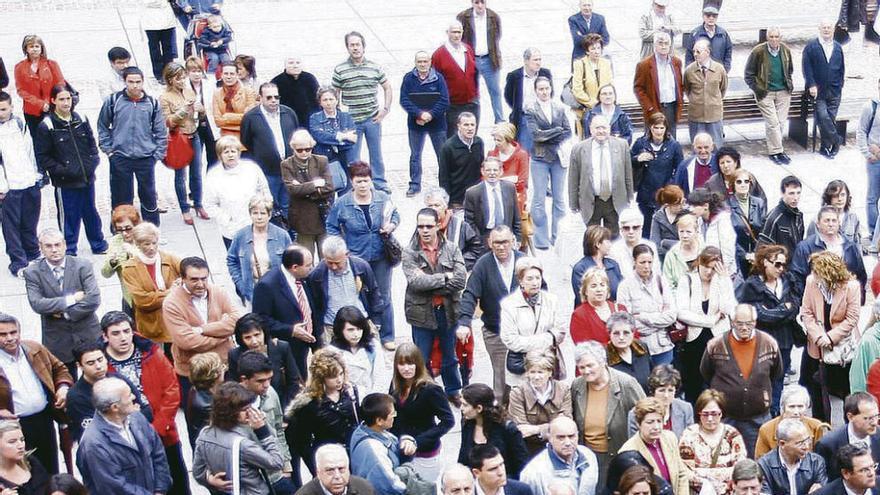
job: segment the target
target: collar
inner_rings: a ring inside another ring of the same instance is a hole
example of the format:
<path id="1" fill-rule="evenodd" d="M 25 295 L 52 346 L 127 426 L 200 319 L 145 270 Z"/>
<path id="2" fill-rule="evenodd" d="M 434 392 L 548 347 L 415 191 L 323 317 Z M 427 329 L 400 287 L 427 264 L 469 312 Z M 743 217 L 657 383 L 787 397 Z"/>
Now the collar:
<path id="1" fill-rule="evenodd" d="M 515 262 L 514 258 L 514 254 L 512 252 L 508 259 L 507 263 L 503 263 L 496 257 L 494 253 L 493 252 L 492 256 L 498 266 L 506 267 L 510 266 L 511 263 Z"/>
<path id="2" fill-rule="evenodd" d="M 350 273 L 351 271 L 351 264 L 350 259 L 346 261 L 345 269 L 343 271 L 339 272 L 334 272 L 333 270 L 327 269 L 328 273 L 329 274 L 333 276 L 340 277 L 344 276 Z"/>
<path id="3" fill-rule="evenodd" d="M 263 115 L 268 118 L 277 119 L 281 118 L 280 117 L 281 111 L 280 106 L 279 109 L 275 113 L 271 113 L 268 111 L 266 109 L 263 105 L 259 105 L 260 110 Z"/>
<path id="4" fill-rule="evenodd" d="M 525 67 L 524 67 L 523 66 L 522 71 L 524 78 L 532 79 L 533 78 L 537 78 L 540 74 L 540 68 L 534 75 L 530 75 L 528 71 Z"/>
<path id="5" fill-rule="evenodd" d="M 549 444 L 547 447 L 548 456 L 551 464 L 554 470 L 575 469 L 580 473 L 583 470 L 589 467 L 587 460 L 578 447 L 576 447 L 576 451 L 574 457 L 571 462 L 567 462 L 558 456 Z"/>
<path id="6" fill-rule="evenodd" d="M 130 421 L 129 417 L 126 417 L 121 425 L 111 420 L 104 414 L 96 411 L 98 415 L 99 415 L 104 419 L 106 423 L 121 432 L 127 429 L 130 431 Z"/>
<path id="7" fill-rule="evenodd" d="M 767 49 L 770 54 L 774 56 L 777 56 L 781 51 L 782 45 L 780 45 L 780 47 L 774 50 L 768 43 L 767 45 Z"/>
<path id="8" fill-rule="evenodd" d="M 852 427 L 852 423 L 848 423 L 846 431 L 848 440 L 848 443 L 852 444 L 854 442 L 866 442 L 870 447 L 870 441 L 871 437 L 867 435 L 863 437 L 858 437 Z"/>
<path id="9" fill-rule="evenodd" d="M 472 138 L 469 140 L 465 140 L 465 138 L 463 138 L 459 132 L 456 132 L 456 135 L 462 143 L 466 145 L 469 149 L 473 144 L 476 138 Z"/>
<path id="10" fill-rule="evenodd" d="M 18 354 L 19 355 L 15 356 L 5 351 L 0 351 L 0 361 L 4 361 L 12 363 L 18 363 L 24 355 L 26 357 L 26 351 L 23 346 L 19 345 L 18 350 Z"/>
<path id="11" fill-rule="evenodd" d="M 845 493 L 847 495 L 864 495 L 870 492 L 868 490 L 864 490 L 860 493 L 850 488 L 846 481 L 841 478 L 841 482 L 843 487 L 844 487 Z"/>
<path id="12" fill-rule="evenodd" d="M 419 236 L 418 240 L 418 244 L 420 248 L 424 251 L 431 252 L 435 252 L 439 251 L 440 247 L 440 239 L 439 234 L 435 239 L 434 245 L 425 244 Z"/>
<path id="13" fill-rule="evenodd" d="M 667 64 L 671 63 L 672 57 L 673 56 L 669 55 L 663 56 L 656 53 L 654 55 L 655 60 L 657 64 Z"/>
<path id="14" fill-rule="evenodd" d="M 450 53 L 456 52 L 457 53 L 467 53 L 468 49 L 467 45 L 463 42 L 460 43 L 458 48 L 456 48 L 447 40 L 444 45 Z"/>
<path id="15" fill-rule="evenodd" d="M 486 495 L 485 491 L 480 484 L 479 480 L 475 479 L 474 484 L 475 493 L 478 495 Z M 505 495 L 504 486 L 500 486 L 494 495 Z"/>

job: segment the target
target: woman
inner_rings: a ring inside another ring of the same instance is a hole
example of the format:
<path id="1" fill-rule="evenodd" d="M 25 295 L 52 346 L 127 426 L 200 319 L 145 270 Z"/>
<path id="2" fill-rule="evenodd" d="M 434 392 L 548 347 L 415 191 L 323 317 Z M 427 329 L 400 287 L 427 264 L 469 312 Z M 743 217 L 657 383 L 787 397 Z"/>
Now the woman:
<path id="1" fill-rule="evenodd" d="M 670 133 L 666 117 L 658 111 L 650 116 L 646 124 L 646 132 L 636 140 L 631 149 L 631 160 L 633 164 L 634 180 L 636 191 L 636 201 L 645 219 L 642 237 L 649 237 L 659 247 L 661 258 L 670 246 L 661 242 L 666 239 L 675 240 L 673 224 L 683 205 L 684 194 L 679 187 L 671 184 L 678 164 L 683 161 L 683 153 L 680 145 Z M 656 228 L 657 236 L 653 225 L 654 221 L 662 222 Z"/>
<path id="2" fill-rule="evenodd" d="M 689 484 L 695 493 L 699 493 L 704 483 L 710 483 L 718 495 L 725 495 L 733 493 L 728 483 L 731 477 L 733 466 L 739 461 L 748 457 L 742 435 L 733 427 L 722 422 L 725 399 L 722 393 L 713 389 L 707 389 L 700 394 L 695 403 L 695 410 L 698 417 L 698 423 L 689 426 L 682 434 L 679 444 L 680 456 L 685 465 L 694 472 Z"/>
<path id="3" fill-rule="evenodd" d="M 104 278 L 110 278 L 115 274 L 121 282 L 122 265 L 132 257 L 136 252 L 133 242 L 132 230 L 142 221 L 138 209 L 131 205 L 123 204 L 114 208 L 111 214 L 111 223 L 116 233 L 109 240 L 109 245 L 101 272 Z M 131 296 L 123 282 L 121 286 L 122 296 L 122 310 L 134 319 L 134 312 L 131 305 Z"/>
<path id="4" fill-rule="evenodd" d="M 625 471 L 621 477 L 616 489 L 613 495 L 656 495 L 660 493 L 651 468 L 644 466 L 632 466 Z"/>
<path id="5" fill-rule="evenodd" d="M 186 167 L 174 170 L 174 181 L 177 198 L 184 222 L 188 225 L 193 225 L 188 197 L 192 198 L 194 209 L 201 219 L 210 218 L 202 206 L 201 153 L 202 146 L 198 131 L 198 118 L 195 106 L 196 102 L 196 95 L 189 86 L 186 69 L 178 63 L 169 63 L 163 71 L 163 76 L 166 86 L 165 92 L 158 98 L 169 132 L 176 131 L 185 135 L 189 141 L 194 153 L 190 164 Z M 189 178 L 189 195 L 187 191 L 187 174 Z"/>
<path id="6" fill-rule="evenodd" d="M 288 440 L 292 452 L 296 451 L 302 458 L 312 475 L 316 474 L 315 452 L 321 445 L 332 443 L 347 446 L 352 433 L 358 424 L 360 416 L 360 391 L 349 382 L 344 361 L 340 352 L 332 348 L 324 348 L 313 354 L 309 366 L 308 380 L 306 386 L 292 401 L 285 412 L 285 417 L 290 424 L 288 431 Z"/>
<path id="7" fill-rule="evenodd" d="M 525 359 L 526 381 L 518 386 L 512 388 L 509 397 L 508 413 L 512 421 L 516 423 L 525 441 L 529 459 L 545 448 L 549 436 L 549 423 L 558 416 L 571 417 L 571 391 L 567 383 L 552 378 L 558 364 L 556 354 L 544 348 L 527 352 Z"/>
<path id="8" fill-rule="evenodd" d="M 22 110 L 31 136 L 36 135 L 39 124 L 50 109 L 50 94 L 53 87 L 67 84 L 58 63 L 47 58 L 45 46 L 42 39 L 36 35 L 28 35 L 23 38 L 21 46 L 25 59 L 14 66 L 14 75 L 16 91 L 23 101 L 23 106 Z"/>
<path id="9" fill-rule="evenodd" d="M 609 367 L 627 374 L 636 379 L 644 391 L 648 392 L 648 379 L 653 366 L 652 358 L 645 345 L 635 338 L 636 322 L 632 315 L 624 311 L 611 314 L 606 323 L 610 336 L 610 340 L 606 345 Z"/>
<path id="10" fill-rule="evenodd" d="M 440 454 L 442 450 L 441 439 L 454 425 L 454 417 L 443 388 L 435 383 L 428 373 L 421 353 L 415 344 L 408 342 L 399 346 L 394 355 L 391 394 L 394 399 L 397 413 L 391 432 L 400 439 L 405 435 L 411 436 L 415 441 L 404 439 L 400 443 L 401 452 L 406 456 L 414 456 L 412 465 L 425 481 L 437 479 L 443 466 Z"/>
<path id="11" fill-rule="evenodd" d="M 331 165 L 334 161 L 340 166 L 339 170 L 342 174 L 338 177 L 334 176 L 334 186 L 340 194 L 348 190 L 347 176 L 348 164 L 357 160 L 354 145 L 357 141 L 357 134 L 353 119 L 349 113 L 338 109 L 338 97 L 336 89 L 330 86 L 323 86 L 318 89 L 316 97 L 320 106 L 321 110 L 311 114 L 308 123 L 308 130 L 317 142 L 313 152 L 326 157 Z"/>
<path id="12" fill-rule="evenodd" d="M 141 28 L 146 32 L 153 75 L 159 84 L 163 84 L 163 71 L 167 64 L 177 59 L 176 30 L 177 21 L 170 2 L 163 0 L 142 0 L 142 7 L 140 22 Z"/>
<path id="13" fill-rule="evenodd" d="M 475 445 L 490 444 L 498 448 L 505 461 L 505 466 L 508 476 L 518 480 L 520 472 L 530 458 L 522 434 L 514 422 L 507 419 L 504 408 L 496 402 L 494 392 L 490 386 L 480 383 L 466 385 L 462 390 L 462 402 L 461 406 L 462 422 L 461 443 L 458 456 L 458 463 L 468 465 L 471 450 Z"/>
<path id="14" fill-rule="evenodd" d="M 803 353 L 800 370 L 800 384 L 809 390 L 814 417 L 830 423 L 831 411 L 824 410 L 823 401 L 824 394 L 832 394 L 842 399 L 848 394 L 850 361 L 853 353 L 840 352 L 847 344 L 855 345 L 854 339 L 858 337 L 858 324 L 860 309 L 860 284 L 849 271 L 840 256 L 829 251 L 822 251 L 810 256 L 811 272 L 807 279 L 800 311 L 803 327 L 806 333 L 807 351 Z"/>
<path id="15" fill-rule="evenodd" d="M 236 64 L 229 62 L 221 63 L 221 86 L 214 92 L 212 104 L 214 121 L 222 136 L 229 136 L 240 137 L 240 126 L 244 113 L 256 106 L 258 96 L 255 89 L 240 82 L 238 76 Z"/>
<path id="16" fill-rule="evenodd" d="M 607 479 L 604 491 L 598 489 L 596 493 L 600 495 L 615 495 L 617 491 L 625 473 L 629 470 L 634 467 L 647 469 L 653 480 L 656 491 L 650 492 L 645 491 L 633 493 L 632 495 L 647 495 L 649 492 L 652 495 L 673 495 L 673 487 L 661 477 L 656 474 L 646 458 L 642 454 L 637 451 L 624 451 L 615 456 L 609 464 Z"/>
<path id="17" fill-rule="evenodd" d="M 731 329 L 730 323 L 737 303 L 732 284 L 722 263 L 721 253 L 718 248 L 710 246 L 703 249 L 697 260 L 697 268 L 684 276 L 677 289 L 677 320 L 687 326 L 687 335 L 680 352 L 682 375 L 684 379 L 684 392 L 686 400 L 693 403 L 702 391 L 707 388 L 699 369 L 700 362 L 705 351 L 706 345 L 713 336 L 721 335 Z"/>
<path id="18" fill-rule="evenodd" d="M 585 111 L 592 109 L 598 102 L 599 88 L 613 83 L 613 73 L 610 61 L 602 56 L 603 42 L 601 35 L 593 32 L 585 36 L 582 43 L 587 55 L 573 62 L 573 73 L 571 83 L 572 94 L 575 98 L 584 108 L 575 112 L 578 135 L 583 136 L 582 119 Z"/>
<path id="19" fill-rule="evenodd" d="M 232 60 L 237 70 L 237 75 L 239 80 L 244 86 L 255 90 L 258 88 L 257 77 L 255 66 L 256 61 L 254 57 L 249 55 L 239 54 Z"/>
<path id="20" fill-rule="evenodd" d="M 200 142 L 199 153 L 204 151 L 208 169 L 212 168 L 217 162 L 215 130 L 212 126 L 213 118 L 208 114 L 213 112 L 213 94 L 216 89 L 211 85 L 204 82 L 206 76 L 203 61 L 198 56 L 189 56 L 185 62 L 188 79 L 188 87 L 196 97 L 193 105 L 197 127 L 197 134 Z"/>
<path id="21" fill-rule="evenodd" d="M 209 352 L 194 355 L 190 362 L 190 374 L 189 378 L 192 384 L 184 403 L 184 411 L 191 448 L 195 449 L 196 441 L 203 428 L 208 424 L 211 413 L 213 401 L 213 395 L 216 389 L 223 381 L 226 368 L 218 354 L 214 352 Z"/>
<path id="22" fill-rule="evenodd" d="M 861 247 L 860 221 L 857 214 L 851 210 L 852 196 L 848 186 L 844 180 L 832 180 L 827 185 L 822 195 L 822 206 L 829 205 L 836 207 L 840 213 L 840 234 L 850 241 Z M 815 220 L 812 220 L 806 231 L 805 237 L 815 234 L 816 230 Z"/>
<path id="23" fill-rule="evenodd" d="M 396 207 L 387 193 L 373 188 L 372 171 L 368 163 L 358 161 L 350 164 L 349 175 L 353 189 L 333 203 L 326 221 L 327 234 L 343 237 L 350 253 L 369 262 L 375 275 L 379 288 L 383 294 L 391 294 L 392 266 L 384 250 L 384 237 L 391 236 L 401 221 Z M 380 330 L 380 338 L 385 349 L 391 351 L 395 350 L 393 306 L 389 297 L 382 316 Z"/>
<path id="24" fill-rule="evenodd" d="M 732 222 L 736 236 L 736 256 L 738 267 L 741 273 L 748 274 L 751 269 L 758 241 L 758 237 L 763 228 L 764 222 L 767 212 L 766 203 L 756 196 L 750 194 L 749 189 L 751 182 L 751 174 L 742 168 L 734 172 L 734 194 L 728 196 L 727 200 L 731 213 Z"/>
<path id="25" fill-rule="evenodd" d="M 614 302 L 609 295 L 607 274 L 598 267 L 593 267 L 584 274 L 580 289 L 580 298 L 583 302 L 572 313 L 570 323 L 571 338 L 575 344 L 586 341 L 596 341 L 603 345 L 609 343 L 609 334 L 605 323 L 611 315 L 619 311 L 626 311 L 625 307 Z"/>
<path id="26" fill-rule="evenodd" d="M 270 197 L 258 195 L 251 198 L 248 204 L 248 210 L 252 225 L 243 227 L 235 234 L 227 252 L 226 261 L 230 276 L 235 285 L 236 291 L 246 303 L 252 300 L 254 285 L 271 269 L 281 265 L 282 256 L 285 250 L 292 242 L 287 231 L 269 222 L 273 204 Z"/>
<path id="27" fill-rule="evenodd" d="M 571 284 L 574 295 L 574 306 L 577 307 L 582 303 L 581 296 L 582 280 L 585 274 L 590 268 L 597 267 L 605 271 L 610 291 L 610 299 L 616 299 L 617 289 L 623 278 L 620 268 L 616 261 L 609 256 L 612 247 L 611 238 L 611 231 L 607 228 L 597 225 L 590 225 L 584 234 L 582 244 L 584 257 L 575 264 L 572 269 Z"/>
<path id="28" fill-rule="evenodd" d="M 690 403 L 677 398 L 682 382 L 680 372 L 671 364 L 657 365 L 652 371 L 648 380 L 649 396 L 656 398 L 662 406 L 661 414 L 663 429 L 673 432 L 677 438 L 680 438 L 683 431 L 694 422 L 693 408 Z M 628 432 L 631 437 L 638 431 L 638 424 L 632 410 L 628 415 Z"/>
<path id="29" fill-rule="evenodd" d="M 288 226 L 296 232 L 298 244 L 308 249 L 314 257 L 320 250 L 319 246 L 326 237 L 325 221 L 334 197 L 335 184 L 326 157 L 313 153 L 316 142 L 306 130 L 300 129 L 294 132 L 291 143 L 294 154 L 280 163 L 281 175 L 290 199 Z"/>
<path id="30" fill-rule="evenodd" d="M 122 281 L 131 297 L 138 333 L 165 347 L 166 356 L 170 354 L 171 336 L 166 327 L 162 313 L 162 305 L 173 284 L 180 276 L 180 257 L 159 249 L 160 229 L 147 221 L 136 226 L 132 232 L 133 241 L 136 249 L 133 257 L 122 265 L 121 274 Z"/>
<path id="31" fill-rule="evenodd" d="M 500 329 L 499 336 L 507 351 L 505 376 L 507 386 L 512 387 L 523 384 L 525 374 L 524 359 L 527 352 L 539 349 L 549 349 L 556 354 L 565 336 L 565 329 L 559 320 L 560 312 L 556 296 L 541 288 L 543 281 L 543 267 L 538 259 L 530 257 L 521 257 L 515 262 L 514 272 L 520 288 L 500 301 Z"/>
<path id="32" fill-rule="evenodd" d="M 672 363 L 674 346 L 669 337 L 668 328 L 676 321 L 676 312 L 674 291 L 664 279 L 654 270 L 654 253 L 650 246 L 638 243 L 633 249 L 634 267 L 633 274 L 624 279 L 618 287 L 617 300 L 619 304 L 627 308 L 633 318 L 641 343 L 647 347 L 653 365 Z"/>
<path id="33" fill-rule="evenodd" d="M 735 172 L 741 169 L 741 154 L 734 148 L 725 146 L 717 150 L 716 155 L 719 171 L 711 176 L 704 186 L 711 191 L 719 194 L 723 199 L 735 193 L 734 189 Z M 755 177 L 749 172 L 750 183 L 749 184 L 749 195 L 761 198 L 765 205 L 767 202 L 766 195 Z"/>
<path id="34" fill-rule="evenodd" d="M 664 406 L 658 399 L 650 397 L 639 400 L 634 406 L 634 414 L 638 427 L 638 432 L 626 441 L 621 447 L 620 451 L 636 451 L 642 454 L 648 461 L 653 471 L 671 485 L 674 495 L 689 495 L 688 483 L 690 474 L 679 453 L 678 440 L 674 434 L 662 427 Z"/>
<path id="35" fill-rule="evenodd" d="M 4 495 L 44 495 L 49 481 L 49 475 L 35 456 L 31 456 L 31 452 L 26 451 L 24 435 L 18 420 L 10 419 L 0 420 L 0 492 Z"/>
<path id="36" fill-rule="evenodd" d="M 589 129 L 593 116 L 600 115 L 604 116 L 610 125 L 610 135 L 616 137 L 626 140 L 628 144 L 632 144 L 632 136 L 633 130 L 631 122 L 628 116 L 617 103 L 616 89 L 611 83 L 603 85 L 599 88 L 598 97 L 598 104 L 584 114 L 583 120 L 584 138 L 589 138 L 591 134 Z"/>
<path id="37" fill-rule="evenodd" d="M 271 198 L 267 181 L 260 167 L 253 161 L 241 158 L 242 144 L 236 136 L 223 136 L 217 142 L 216 149 L 222 165 L 207 171 L 204 204 L 211 216 L 217 220 L 221 235 L 227 249 L 231 246 L 232 240 L 237 232 L 247 226 L 250 219 L 248 205 L 255 196 Z"/>
<path id="38" fill-rule="evenodd" d="M 705 246 L 713 246 L 718 248 L 722 254 L 722 262 L 728 275 L 733 280 L 741 281 L 736 259 L 736 235 L 731 218 L 730 212 L 726 207 L 725 202 L 722 196 L 705 188 L 697 188 L 688 195 L 688 202 L 692 211 L 702 222 L 701 229 L 703 233 L 702 238 Z"/>
<path id="39" fill-rule="evenodd" d="M 580 375 L 572 384 L 571 390 L 573 418 L 578 426 L 580 442 L 588 447 L 596 454 L 599 471 L 599 481 L 597 486 L 604 486 L 609 461 L 619 452 L 627 436 L 627 412 L 646 396 L 637 381 L 628 375 L 608 367 L 606 351 L 602 344 L 592 341 L 579 343 L 575 348 L 575 362 Z"/>
<path id="40" fill-rule="evenodd" d="M 502 180 L 506 180 L 515 184 L 517 193 L 517 206 L 523 212 L 527 201 L 527 191 L 529 179 L 529 151 L 523 148 L 519 143 L 515 141 L 517 130 L 513 124 L 503 122 L 495 125 L 492 131 L 492 136 L 496 147 L 488 152 L 488 157 L 497 157 L 502 164 Z"/>
<path id="41" fill-rule="evenodd" d="M 344 306 L 337 312 L 333 325 L 332 339 L 330 345 L 339 350 L 345 363 L 350 382 L 359 390 L 362 396 L 377 392 L 387 392 L 389 383 L 388 379 L 384 378 L 387 371 L 387 367 L 384 355 L 381 351 L 379 342 L 375 335 L 370 321 L 359 309 L 353 306 Z"/>
<path id="42" fill-rule="evenodd" d="M 530 152 L 533 193 L 536 196 L 531 199 L 531 216 L 534 223 L 534 248 L 544 250 L 555 244 L 559 221 L 566 215 L 565 198 L 565 181 L 566 169 L 560 161 L 559 150 L 561 144 L 571 137 L 571 131 L 564 107 L 560 104 L 552 101 L 552 83 L 547 77 L 537 76 L 534 85 L 537 101 L 526 107 L 524 113 L 529 132 L 532 137 L 533 145 Z M 547 215 L 545 210 L 548 185 L 552 194 L 553 211 L 551 226 L 548 233 Z"/>
<path id="43" fill-rule="evenodd" d="M 679 240 L 670 247 L 663 263 L 663 276 L 673 290 L 677 289 L 679 282 L 688 274 L 702 250 L 703 246 L 702 238 L 698 233 L 698 219 L 693 215 L 688 213 L 680 216 L 675 222 L 675 226 Z"/>
<path id="44" fill-rule="evenodd" d="M 238 457 L 239 461 L 238 466 L 240 479 L 241 493 L 265 495 L 272 492 L 269 484 L 264 479 L 264 471 L 280 471 L 284 465 L 284 460 L 276 443 L 276 437 L 266 422 L 265 414 L 252 405 L 258 397 L 238 383 L 228 382 L 219 386 L 214 394 L 210 425 L 200 433 L 194 452 L 192 474 L 198 483 L 219 493 L 225 493 L 225 490 L 217 490 L 214 483 L 223 482 L 223 478 L 216 480 L 217 473 L 226 473 L 225 480 L 232 481 L 232 474 L 230 468 L 233 457 Z M 241 441 L 236 454 L 233 449 L 237 441 Z"/>

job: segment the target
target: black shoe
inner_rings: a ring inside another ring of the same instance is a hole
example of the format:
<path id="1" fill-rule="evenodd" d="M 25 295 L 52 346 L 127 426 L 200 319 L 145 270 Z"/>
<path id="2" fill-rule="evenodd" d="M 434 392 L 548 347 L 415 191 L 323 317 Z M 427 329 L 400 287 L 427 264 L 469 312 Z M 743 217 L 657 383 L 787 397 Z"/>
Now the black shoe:
<path id="1" fill-rule="evenodd" d="M 770 160 L 776 164 L 781 165 L 783 164 L 779 154 L 772 154 L 770 155 L 769 156 Z"/>
<path id="2" fill-rule="evenodd" d="M 409 187 L 406 193 L 406 197 L 413 197 L 420 193 L 420 189 L 410 186 L 412 187 Z"/>
<path id="3" fill-rule="evenodd" d="M 834 158 L 830 148 L 822 146 L 821 145 L 819 152 L 821 155 L 829 159 L 833 159 Z"/>
<path id="4" fill-rule="evenodd" d="M 457 394 L 447 396 L 448 400 L 448 401 L 453 407 L 457 409 L 461 408 L 462 400 L 462 395 L 459 393 L 455 393 Z"/>
<path id="5" fill-rule="evenodd" d="M 834 144 L 830 149 L 830 150 L 832 157 L 834 157 L 839 153 L 840 145 L 841 144 Z"/>
<path id="6" fill-rule="evenodd" d="M 791 157 L 785 153 L 783 152 L 777 155 L 782 163 L 785 164 L 790 164 L 791 162 Z"/>

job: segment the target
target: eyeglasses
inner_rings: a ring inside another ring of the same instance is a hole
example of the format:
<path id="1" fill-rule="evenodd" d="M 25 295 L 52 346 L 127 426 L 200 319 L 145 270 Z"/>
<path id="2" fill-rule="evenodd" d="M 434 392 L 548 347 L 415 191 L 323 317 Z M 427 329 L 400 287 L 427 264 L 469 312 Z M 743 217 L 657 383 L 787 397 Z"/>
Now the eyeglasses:
<path id="1" fill-rule="evenodd" d="M 854 471 L 858 474 L 863 475 L 868 475 L 872 472 L 876 471 L 880 466 L 876 463 L 875 463 L 871 466 L 865 467 Z"/>
<path id="2" fill-rule="evenodd" d="M 134 227 L 132 226 L 128 226 L 124 227 L 117 227 L 116 230 L 118 232 L 125 232 L 132 231 Z"/>
<path id="3" fill-rule="evenodd" d="M 436 227 L 436 224 L 426 225 L 428 224 L 419 224 L 421 225 L 417 225 L 417 229 L 421 230 L 430 229 Z"/>
<path id="4" fill-rule="evenodd" d="M 301 153 L 307 152 L 311 152 L 313 148 L 311 147 L 307 147 L 303 148 L 295 148 L 295 151 Z"/>
<path id="5" fill-rule="evenodd" d="M 703 411 L 699 413 L 699 416 L 706 418 L 715 417 L 719 417 L 722 415 L 721 411 Z"/>
<path id="6" fill-rule="evenodd" d="M 735 184 L 749 184 L 751 183 L 750 179 L 736 179 L 735 182 Z"/>
<path id="7" fill-rule="evenodd" d="M 623 226 L 622 225 L 621 230 L 628 231 L 642 230 L 642 226 L 638 225 L 630 225 L 628 226 Z"/>
<path id="8" fill-rule="evenodd" d="M 280 96 L 278 95 L 265 95 L 261 98 L 268 100 L 280 100 Z"/>
<path id="9" fill-rule="evenodd" d="M 776 261 L 778 262 L 773 262 L 773 266 L 778 269 L 783 269 L 786 267 L 786 263 L 784 262 L 780 262 Z"/>
<path id="10" fill-rule="evenodd" d="M 796 447 L 801 448 L 805 448 L 811 446 L 812 442 L 812 438 L 809 436 L 797 442 L 793 442 Z"/>

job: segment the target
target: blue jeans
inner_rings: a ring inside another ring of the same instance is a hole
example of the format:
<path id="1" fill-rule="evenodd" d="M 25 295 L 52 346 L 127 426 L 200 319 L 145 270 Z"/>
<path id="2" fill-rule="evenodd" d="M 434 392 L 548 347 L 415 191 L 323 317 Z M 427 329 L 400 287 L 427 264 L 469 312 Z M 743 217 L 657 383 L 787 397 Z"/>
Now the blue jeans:
<path id="1" fill-rule="evenodd" d="M 288 219 L 289 196 L 281 176 L 267 174 L 265 175 L 274 203 L 273 210 L 279 210 L 282 212 L 283 218 Z"/>
<path id="2" fill-rule="evenodd" d="M 532 202 L 530 211 L 534 225 L 534 243 L 536 248 L 545 249 L 554 244 L 557 236 L 558 223 L 566 215 L 566 208 L 564 200 L 564 192 L 566 171 L 557 159 L 551 163 L 532 159 L 530 168 L 532 181 Z M 548 181 L 552 190 L 552 223 L 548 233 L 546 206 L 546 200 L 545 196 L 548 189 Z"/>
<path id="3" fill-rule="evenodd" d="M 866 207 L 868 224 L 868 228 L 872 236 L 876 234 L 876 226 L 880 213 L 878 213 L 878 200 L 880 200 L 880 161 L 876 162 L 867 162 L 866 167 L 868 182 L 868 187 L 866 201 Z"/>
<path id="4" fill-rule="evenodd" d="M 746 447 L 748 458 L 754 458 L 754 453 L 759 430 L 762 425 L 772 419 L 769 411 L 755 417 L 743 420 L 739 420 L 730 418 L 724 418 L 723 422 L 737 429 L 741 434 Z"/>
<path id="5" fill-rule="evenodd" d="M 5 242 L 6 252 L 10 260 L 9 270 L 14 274 L 27 266 L 29 262 L 38 258 L 40 254 L 37 236 L 37 227 L 40 215 L 41 195 L 39 186 L 34 185 L 25 189 L 8 191 L 0 209 L 0 218 L 2 218 L 2 231 Z"/>
<path id="6" fill-rule="evenodd" d="M 157 205 L 157 197 L 155 183 L 155 158 L 151 157 L 143 158 L 127 158 L 115 153 L 110 158 L 110 173 L 111 207 L 114 208 L 121 204 L 133 204 L 134 194 L 134 179 L 137 179 L 142 220 L 160 226 L 160 218 Z"/>
<path id="7" fill-rule="evenodd" d="M 671 350 L 657 354 L 651 356 L 651 361 L 654 366 L 665 364 L 672 364 L 674 356 L 674 350 Z"/>
<path id="8" fill-rule="evenodd" d="M 356 123 L 357 141 L 354 147 L 353 157 L 358 160 L 360 156 L 361 148 L 365 136 L 369 154 L 369 163 L 371 167 L 373 180 L 377 188 L 390 193 L 390 190 L 385 179 L 385 168 L 382 156 L 381 146 L 382 130 L 381 123 L 374 123 L 370 117 L 362 123 Z"/>
<path id="9" fill-rule="evenodd" d="M 821 146 L 828 148 L 843 143 L 842 138 L 838 135 L 836 127 L 836 118 L 841 99 L 840 94 L 836 95 L 817 98 L 815 104 L 815 117 L 818 128 L 820 132 Z"/>
<path id="10" fill-rule="evenodd" d="M 198 133 L 192 134 L 191 144 L 194 153 L 193 158 L 188 166 L 181 169 L 175 170 L 175 190 L 181 212 L 186 214 L 191 209 L 187 195 L 187 174 L 189 177 L 189 189 L 192 197 L 193 205 L 198 208 L 202 206 L 202 187 L 201 164 L 202 145 Z"/>
<path id="11" fill-rule="evenodd" d="M 533 137 L 527 126 L 527 121 L 524 112 L 520 118 L 520 122 L 516 123 L 517 127 L 517 141 L 523 149 L 529 153 L 531 153 L 533 146 Z"/>
<path id="12" fill-rule="evenodd" d="M 440 150 L 446 139 L 446 129 L 439 125 L 437 129 L 428 130 L 421 126 L 415 129 L 409 127 L 408 132 L 410 151 L 409 171 L 410 175 L 409 187 L 417 191 L 421 191 L 422 163 L 421 158 L 426 135 L 430 138 L 436 156 L 439 163 Z"/>
<path id="13" fill-rule="evenodd" d="M 380 339 L 382 343 L 394 341 L 395 336 L 393 308 L 391 298 L 391 290 L 392 272 L 393 268 L 384 256 L 376 260 L 371 261 L 370 264 L 385 303 L 385 308 L 382 314 L 381 320 Z"/>
<path id="14" fill-rule="evenodd" d="M 228 62 L 231 60 L 229 54 L 226 50 L 220 51 L 214 51 L 204 50 L 203 52 L 207 61 L 207 70 L 206 70 L 208 74 L 213 74 L 216 70 L 219 64 Z"/>
<path id="15" fill-rule="evenodd" d="M 419 349 L 427 363 L 430 359 L 435 336 L 438 338 L 442 357 L 441 364 L 441 375 L 446 393 L 450 396 L 460 392 L 462 385 L 461 377 L 455 350 L 455 344 L 456 340 L 454 328 L 448 324 L 444 306 L 434 310 L 434 314 L 437 324 L 437 329 L 432 329 L 416 326 L 412 326 L 412 337 L 415 344 Z"/>
<path id="16" fill-rule="evenodd" d="M 167 64 L 177 58 L 176 31 L 174 27 L 162 30 L 145 30 L 148 39 L 148 43 L 153 75 L 159 81 L 163 81 L 162 72 Z"/>
<path id="17" fill-rule="evenodd" d="M 56 188 L 56 198 L 60 198 L 56 203 L 60 205 L 59 213 L 65 240 L 67 245 L 66 254 L 74 256 L 77 254 L 77 247 L 80 231 L 80 224 L 84 225 L 88 241 L 93 253 L 104 252 L 108 246 L 102 231 L 102 222 L 96 207 L 95 198 L 95 187 L 93 183 L 83 188 Z"/>
<path id="18" fill-rule="evenodd" d="M 772 394 L 771 413 L 774 417 L 779 414 L 781 406 L 781 393 L 782 393 L 787 370 L 790 369 L 791 363 L 791 348 L 781 348 L 780 351 L 783 363 L 783 374 L 777 379 L 772 382 Z"/>
<path id="19" fill-rule="evenodd" d="M 484 56 L 479 56 L 475 57 L 476 65 L 479 74 L 483 79 L 489 92 L 493 109 L 495 123 L 503 122 L 505 120 L 503 116 L 503 110 L 501 92 L 499 84 L 499 72 L 494 68 L 490 57 L 488 55 Z"/>
<path id="20" fill-rule="evenodd" d="M 711 136 L 716 147 L 717 148 L 723 145 L 723 121 L 709 122 L 695 122 L 689 121 L 688 125 L 691 142 L 692 142 L 695 136 L 700 133 L 706 133 Z"/>

